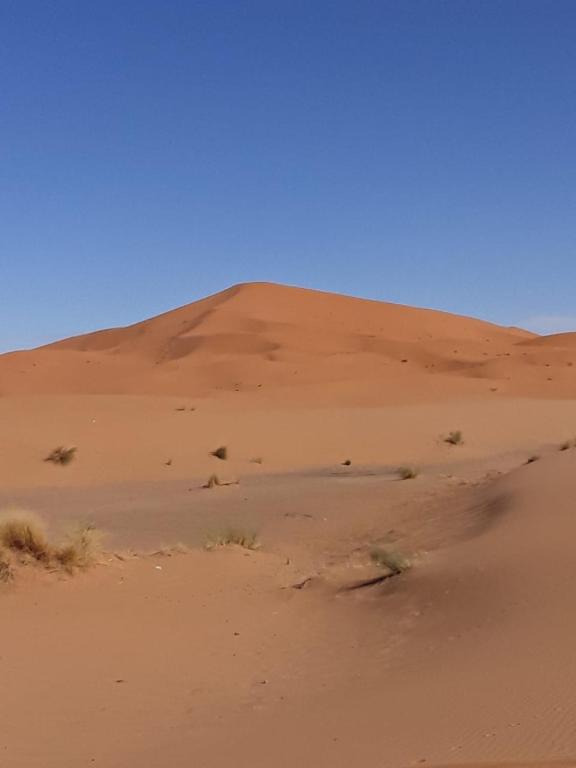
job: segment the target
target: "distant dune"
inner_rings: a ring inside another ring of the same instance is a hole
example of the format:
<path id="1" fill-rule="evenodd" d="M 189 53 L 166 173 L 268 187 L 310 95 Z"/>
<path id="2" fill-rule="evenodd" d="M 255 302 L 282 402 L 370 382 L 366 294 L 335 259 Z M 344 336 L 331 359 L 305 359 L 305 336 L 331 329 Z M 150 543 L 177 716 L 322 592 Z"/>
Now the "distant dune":
<path id="1" fill-rule="evenodd" d="M 266 283 L 241 284 L 194 303 L 125 328 L 114 328 L 71 338 L 33 350 L 0 355 L 0 394 L 168 394 L 198 397 L 243 393 L 271 399 L 373 405 L 451 398 L 459 394 L 477 396 L 493 392 L 541 397 L 571 397 L 576 387 L 576 333 L 539 337 L 521 329 L 501 327 L 490 323 L 433 310 L 415 308 Z"/>
<path id="2" fill-rule="evenodd" d="M 561 333 L 527 339 L 523 343 L 528 346 L 539 346 L 553 348 L 565 348 L 572 349 L 576 348 L 576 332 L 568 332 L 566 333 Z"/>

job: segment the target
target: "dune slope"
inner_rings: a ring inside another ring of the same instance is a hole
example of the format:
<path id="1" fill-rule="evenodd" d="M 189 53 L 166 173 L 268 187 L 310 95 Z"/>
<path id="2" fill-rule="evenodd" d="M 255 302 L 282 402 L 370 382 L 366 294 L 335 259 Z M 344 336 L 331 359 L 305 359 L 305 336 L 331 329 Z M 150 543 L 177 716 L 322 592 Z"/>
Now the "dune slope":
<path id="1" fill-rule="evenodd" d="M 457 388 L 465 392 L 486 392 L 486 373 L 474 368 L 509 354 L 516 344 L 534 337 L 527 332 L 433 310 L 420 309 L 271 284 L 257 283 L 241 285 L 135 325 L 71 338 L 39 349 L 0 356 L 0 394 L 29 393 L 173 394 L 199 396 L 216 393 L 242 393 L 293 398 L 301 396 L 315 403 L 322 400 L 370 402 L 439 397 L 443 390 L 452 394 L 453 373 L 460 373 Z"/>

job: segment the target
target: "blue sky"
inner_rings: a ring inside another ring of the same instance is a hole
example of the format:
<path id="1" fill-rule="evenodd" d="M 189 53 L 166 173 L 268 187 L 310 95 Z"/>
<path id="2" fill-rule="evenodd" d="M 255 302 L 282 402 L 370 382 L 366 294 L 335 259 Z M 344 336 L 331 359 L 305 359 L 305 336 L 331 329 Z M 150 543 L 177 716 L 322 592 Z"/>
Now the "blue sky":
<path id="1" fill-rule="evenodd" d="M 27 346 L 99 327 L 130 323 L 243 281 L 268 280 L 453 311 L 549 331 L 576 327 L 576 3 L 571 0 L 100 0 L 92 3 L 69 0 L 3 0 L 0 11 L 0 350 Z"/>

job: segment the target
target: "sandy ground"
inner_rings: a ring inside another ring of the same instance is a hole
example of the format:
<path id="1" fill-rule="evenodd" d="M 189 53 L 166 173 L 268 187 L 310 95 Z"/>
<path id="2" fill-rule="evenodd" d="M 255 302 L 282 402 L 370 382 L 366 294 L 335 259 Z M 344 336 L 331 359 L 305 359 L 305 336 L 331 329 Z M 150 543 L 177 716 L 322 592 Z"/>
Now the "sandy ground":
<path id="1" fill-rule="evenodd" d="M 424 466 L 481 459 L 509 452 L 523 451 L 527 455 L 543 448 L 552 448 L 576 435 L 576 400 L 488 399 L 365 408 L 348 406 L 264 407 L 245 396 L 236 407 L 228 402 L 145 396 L 42 396 L 0 397 L 0 421 L 3 430 L 1 487 L 41 487 L 98 486 L 131 481 L 163 481 L 176 478 L 189 479 L 192 487 L 200 485 L 214 472 L 227 479 L 337 466 L 348 459 L 353 463 L 349 473 L 360 467 L 411 464 Z M 57 445 L 77 446 L 77 460 L 64 469 L 43 460 Z M 453 430 L 463 431 L 464 444 L 455 451 L 442 439 Z M 228 447 L 228 461 L 222 462 L 210 455 L 220 445 Z"/>
<path id="2" fill-rule="evenodd" d="M 559 447 L 576 436 L 576 345 L 573 334 L 543 338 L 465 318 L 279 287 L 242 286 L 138 326 L 73 339 L 48 348 L 0 357 L 0 506 L 33 509 L 42 515 L 57 538 L 76 524 L 93 524 L 106 534 L 100 565 L 72 576 L 33 567 L 20 568 L 13 583 L 0 585 L 0 765 L 10 768 L 237 766 L 241 767 L 458 766 L 464 768 L 576 766 L 574 634 L 572 606 L 576 597 L 576 560 L 573 555 L 576 449 Z M 369 584 L 385 572 L 370 559 L 375 547 L 406 556 L 413 566 L 402 575 Z M 232 529 L 258 536 L 261 547 L 205 550 L 205 544 Z M 64 468 L 42 460 L 57 445 L 76 445 L 77 459 Z M 416 479 L 399 481 L 396 469 L 404 464 L 419 469 Z M 452 447 L 441 439 L 452 430 L 462 430 L 464 444 Z M 229 485 L 208 490 L 201 487 L 212 472 Z M 224 462 L 209 453 L 224 444 L 230 455 Z"/>

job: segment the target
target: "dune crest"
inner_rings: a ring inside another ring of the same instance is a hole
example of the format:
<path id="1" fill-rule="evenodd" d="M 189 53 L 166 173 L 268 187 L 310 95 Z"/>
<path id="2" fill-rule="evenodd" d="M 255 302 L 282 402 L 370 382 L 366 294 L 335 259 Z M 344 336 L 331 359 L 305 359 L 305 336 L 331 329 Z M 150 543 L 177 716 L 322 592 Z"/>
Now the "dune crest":
<path id="1" fill-rule="evenodd" d="M 378 405 L 399 402 L 433 401 L 460 395 L 480 396 L 489 393 L 488 379 L 501 394 L 567 397 L 573 390 L 574 374 L 565 358 L 575 346 L 570 333 L 557 337 L 539 337 L 529 332 L 435 310 L 417 308 L 268 283 L 246 283 L 127 327 L 108 329 L 59 341 L 34 350 L 0 355 L 0 394 L 136 394 L 209 396 L 243 392 L 284 400 Z M 562 368 L 551 377 L 546 357 L 551 350 L 562 358 L 552 362 Z"/>

